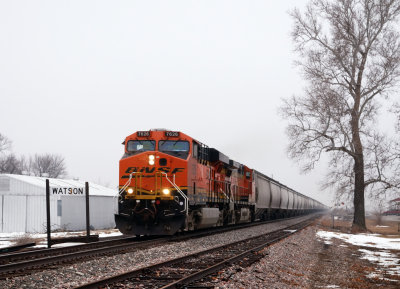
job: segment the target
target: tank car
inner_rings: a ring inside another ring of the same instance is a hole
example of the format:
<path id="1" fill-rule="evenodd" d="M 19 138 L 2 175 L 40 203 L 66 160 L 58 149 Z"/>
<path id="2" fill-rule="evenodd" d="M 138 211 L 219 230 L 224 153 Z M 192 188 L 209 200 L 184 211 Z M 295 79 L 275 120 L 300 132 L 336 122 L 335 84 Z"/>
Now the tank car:
<path id="1" fill-rule="evenodd" d="M 179 231 L 226 225 L 252 221 L 259 219 L 276 218 L 310 212 L 312 208 L 311 199 L 248 167 L 231 159 L 216 149 L 211 148 L 181 132 L 160 129 L 145 131 L 138 131 L 127 137 L 123 143 L 125 150 L 119 164 L 119 192 L 118 211 L 115 215 L 116 226 L 123 234 L 144 235 L 172 235 Z"/>

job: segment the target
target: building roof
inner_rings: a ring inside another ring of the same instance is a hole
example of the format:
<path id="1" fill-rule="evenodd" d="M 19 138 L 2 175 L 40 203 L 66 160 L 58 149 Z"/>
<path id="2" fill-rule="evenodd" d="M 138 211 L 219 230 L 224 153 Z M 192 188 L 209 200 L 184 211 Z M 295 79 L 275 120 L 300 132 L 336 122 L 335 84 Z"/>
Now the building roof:
<path id="1" fill-rule="evenodd" d="M 85 181 L 78 180 L 62 179 L 49 178 L 32 176 L 11 174 L 0 174 L 0 176 L 6 176 L 23 182 L 29 184 L 45 189 L 46 185 L 46 179 L 49 179 L 50 183 L 50 187 L 65 187 L 80 188 L 85 187 Z M 89 194 L 99 196 L 116 196 L 118 192 L 116 189 L 113 189 L 89 182 Z"/>
<path id="2" fill-rule="evenodd" d="M 383 215 L 396 215 L 400 216 L 400 210 L 391 210 L 384 212 Z"/>

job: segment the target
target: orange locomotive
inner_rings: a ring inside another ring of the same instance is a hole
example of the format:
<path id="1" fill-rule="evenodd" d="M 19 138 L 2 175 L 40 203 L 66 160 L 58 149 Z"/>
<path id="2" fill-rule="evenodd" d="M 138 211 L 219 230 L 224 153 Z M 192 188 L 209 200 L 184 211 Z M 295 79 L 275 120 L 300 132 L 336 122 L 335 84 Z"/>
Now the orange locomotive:
<path id="1" fill-rule="evenodd" d="M 118 212 L 115 216 L 117 227 L 123 234 L 148 235 L 171 235 L 180 230 L 192 230 L 200 228 L 246 222 L 253 220 L 255 216 L 255 208 L 253 176 L 253 171 L 249 168 L 232 160 L 217 150 L 210 148 L 181 132 L 164 130 L 151 130 L 149 131 L 139 131 L 127 137 L 123 143 L 125 147 L 125 153 L 120 161 L 119 182 L 120 187 L 118 207 Z"/>

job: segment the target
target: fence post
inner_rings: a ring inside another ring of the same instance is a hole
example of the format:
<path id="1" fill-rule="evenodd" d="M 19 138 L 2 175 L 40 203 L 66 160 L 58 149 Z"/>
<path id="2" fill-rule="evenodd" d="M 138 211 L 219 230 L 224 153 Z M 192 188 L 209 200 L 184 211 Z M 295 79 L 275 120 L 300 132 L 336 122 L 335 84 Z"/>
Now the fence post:
<path id="1" fill-rule="evenodd" d="M 50 248 L 51 248 L 51 235 L 50 216 L 50 188 L 49 179 L 46 179 L 46 204 L 47 222 L 47 247 Z"/>
<path id="2" fill-rule="evenodd" d="M 85 182 L 85 188 L 86 206 L 86 237 L 88 243 L 90 240 L 90 220 L 89 203 L 89 186 L 88 182 Z"/>

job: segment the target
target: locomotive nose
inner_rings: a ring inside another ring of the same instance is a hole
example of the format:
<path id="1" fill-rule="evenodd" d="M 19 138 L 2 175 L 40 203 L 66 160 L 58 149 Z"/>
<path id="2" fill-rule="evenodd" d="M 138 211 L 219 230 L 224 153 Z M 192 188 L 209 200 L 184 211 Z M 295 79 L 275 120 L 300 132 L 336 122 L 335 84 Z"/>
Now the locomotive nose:
<path id="1" fill-rule="evenodd" d="M 141 154 L 130 156 L 132 157 L 124 159 L 119 163 L 122 170 L 121 179 L 122 183 L 128 179 L 128 183 L 125 189 L 125 199 L 148 200 L 173 200 L 174 195 L 173 191 L 174 191 L 171 181 L 175 183 L 175 178 L 174 174 L 181 173 L 182 168 L 172 169 L 168 166 L 173 164 L 168 155 L 155 151 L 148 151 Z"/>
<path id="2" fill-rule="evenodd" d="M 155 152 L 151 153 L 149 153 L 147 157 L 148 157 L 148 162 L 149 166 L 153 166 L 157 168 L 156 169 L 159 167 L 162 167 L 167 166 L 168 162 L 167 158 L 157 155 L 157 153 Z"/>
<path id="3" fill-rule="evenodd" d="M 161 155 L 161 156 L 156 152 L 149 152 L 144 158 L 143 163 L 149 164 L 147 165 L 151 168 L 156 168 L 156 171 L 159 167 L 163 167 L 167 166 L 168 162 L 168 159 L 164 156 Z"/>
<path id="4" fill-rule="evenodd" d="M 165 158 L 160 158 L 159 161 L 159 165 L 162 166 L 167 166 L 167 159 Z"/>

